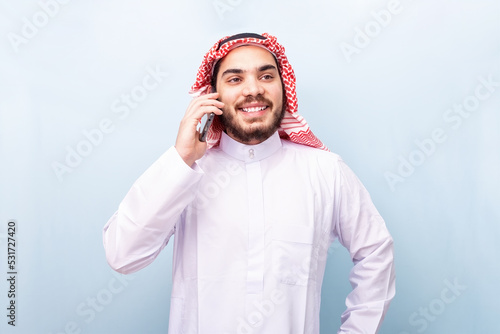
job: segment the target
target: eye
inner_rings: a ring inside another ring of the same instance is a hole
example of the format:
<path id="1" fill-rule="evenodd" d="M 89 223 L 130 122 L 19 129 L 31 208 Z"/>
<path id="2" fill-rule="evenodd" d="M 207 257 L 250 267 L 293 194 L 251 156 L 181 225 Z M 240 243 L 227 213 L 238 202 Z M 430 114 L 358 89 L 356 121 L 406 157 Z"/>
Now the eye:
<path id="1" fill-rule="evenodd" d="M 275 77 L 271 74 L 266 74 L 262 75 L 261 79 L 268 81 L 275 79 L 273 78 Z"/>
<path id="2" fill-rule="evenodd" d="M 227 82 L 232 83 L 237 83 L 241 81 L 242 80 L 238 77 L 231 77 L 233 78 L 229 78 L 227 81 Z"/>

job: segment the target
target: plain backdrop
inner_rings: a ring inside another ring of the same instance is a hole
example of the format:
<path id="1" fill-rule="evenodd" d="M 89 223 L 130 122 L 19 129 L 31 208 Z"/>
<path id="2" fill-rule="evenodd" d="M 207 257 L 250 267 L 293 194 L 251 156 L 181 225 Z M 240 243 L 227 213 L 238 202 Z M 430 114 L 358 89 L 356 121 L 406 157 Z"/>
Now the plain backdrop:
<path id="1" fill-rule="evenodd" d="M 0 333 L 17 333 L 166 333 L 168 326 L 172 249 L 169 244 L 152 265 L 131 276 L 117 275 L 106 264 L 102 242 L 102 228 L 136 178 L 174 143 L 178 125 L 189 102 L 189 90 L 205 52 L 221 37 L 242 32 L 270 32 L 284 45 L 297 77 L 299 110 L 319 138 L 346 161 L 368 189 L 395 240 L 397 280 L 397 293 L 380 332 L 385 334 L 434 333 L 499 333 L 500 295 L 500 204 L 500 2 L 492 0 L 275 1 L 259 0 L 198 0 L 176 1 L 143 0 L 73 1 L 65 0 L 1 1 L 0 6 L 0 269 Z M 331 247 L 322 292 L 321 333 L 336 333 L 346 297 L 351 288 L 347 280 L 351 264 L 347 251 L 336 242 Z M 16 327 L 8 325 L 7 225 L 10 220 L 16 221 Z"/>

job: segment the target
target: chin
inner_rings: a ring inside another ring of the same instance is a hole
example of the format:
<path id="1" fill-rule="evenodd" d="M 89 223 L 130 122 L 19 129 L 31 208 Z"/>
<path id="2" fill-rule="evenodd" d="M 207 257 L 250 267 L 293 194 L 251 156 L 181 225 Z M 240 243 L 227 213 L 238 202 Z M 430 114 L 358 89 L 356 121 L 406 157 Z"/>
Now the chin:
<path id="1" fill-rule="evenodd" d="M 257 144 L 264 141 L 274 134 L 278 129 L 284 116 L 284 112 L 283 108 L 281 113 L 275 111 L 262 117 L 258 117 L 254 120 L 250 119 L 242 119 L 228 113 L 227 112 L 225 117 L 221 117 L 221 120 L 226 130 L 226 133 L 232 138 L 242 143 L 252 145 Z"/>

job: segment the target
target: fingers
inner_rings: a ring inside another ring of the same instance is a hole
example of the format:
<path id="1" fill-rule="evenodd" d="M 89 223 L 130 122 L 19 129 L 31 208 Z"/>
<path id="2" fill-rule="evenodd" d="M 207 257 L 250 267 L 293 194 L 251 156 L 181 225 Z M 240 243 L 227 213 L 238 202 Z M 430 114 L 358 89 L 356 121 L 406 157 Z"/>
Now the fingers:
<path id="1" fill-rule="evenodd" d="M 221 116 L 224 103 L 217 100 L 219 93 L 209 93 L 193 99 L 189 105 L 179 127 L 175 146 L 182 159 L 190 166 L 198 159 L 202 157 L 206 150 L 207 144 L 199 140 L 199 132 L 197 129 L 201 119 L 205 114 L 213 113 Z"/>
<path id="2" fill-rule="evenodd" d="M 211 93 L 199 97 L 192 100 L 186 112 L 186 117 L 190 118 L 194 118 L 199 121 L 203 115 L 213 112 L 217 115 L 223 114 L 221 108 L 225 107 L 223 102 L 217 100 L 218 93 Z"/>

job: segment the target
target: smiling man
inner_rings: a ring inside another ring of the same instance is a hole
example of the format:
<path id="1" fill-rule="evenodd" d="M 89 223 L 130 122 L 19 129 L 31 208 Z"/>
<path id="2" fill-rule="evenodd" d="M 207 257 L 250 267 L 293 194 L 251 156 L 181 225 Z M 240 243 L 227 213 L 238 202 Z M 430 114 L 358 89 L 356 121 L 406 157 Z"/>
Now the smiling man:
<path id="1" fill-rule="evenodd" d="M 226 101 L 225 112 L 221 118 L 229 136 L 237 141 L 248 144 L 257 144 L 265 140 L 277 131 L 284 115 L 283 102 L 283 89 L 277 65 L 275 59 L 267 50 L 254 46 L 245 46 L 230 52 L 221 62 L 219 69 L 221 74 L 216 86 L 221 101 Z"/>
<path id="2" fill-rule="evenodd" d="M 346 301 L 347 309 L 341 316 L 340 333 L 377 333 L 395 292 L 392 239 L 365 188 L 338 155 L 330 152 L 314 135 L 297 111 L 295 76 L 282 47 L 272 35 L 241 34 L 220 39 L 205 56 L 191 91 L 196 96 L 189 105 L 181 122 L 175 145 L 166 151 L 135 183 L 105 227 L 103 236 L 107 259 L 112 268 L 122 273 L 132 273 L 150 264 L 174 234 L 173 280 L 168 333 L 320 333 L 319 320 L 321 290 L 329 246 L 336 238 L 349 251 L 354 265 L 349 278 L 353 288 Z M 199 140 L 198 124 L 203 116 L 211 113 L 216 115 L 205 142 Z"/>

